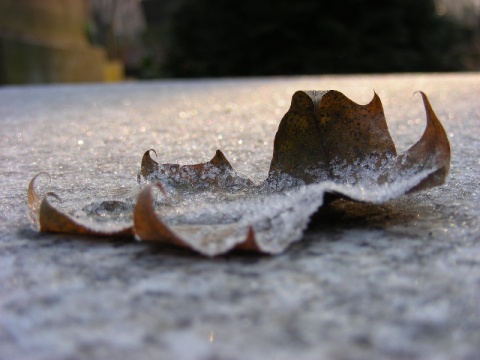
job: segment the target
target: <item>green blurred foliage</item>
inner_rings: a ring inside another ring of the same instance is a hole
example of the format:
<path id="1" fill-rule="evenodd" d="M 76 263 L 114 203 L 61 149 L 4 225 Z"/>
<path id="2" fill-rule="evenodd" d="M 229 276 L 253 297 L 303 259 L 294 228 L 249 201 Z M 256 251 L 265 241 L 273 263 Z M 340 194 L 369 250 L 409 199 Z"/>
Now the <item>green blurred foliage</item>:
<path id="1" fill-rule="evenodd" d="M 343 73 L 442 71 L 463 70 L 463 56 L 468 46 L 468 31 L 453 20 L 435 15 L 433 0 L 346 0 L 332 1 L 310 0 L 201 0 L 182 0 L 172 13 L 164 46 L 165 56 L 163 71 L 165 75 L 181 77 Z"/>

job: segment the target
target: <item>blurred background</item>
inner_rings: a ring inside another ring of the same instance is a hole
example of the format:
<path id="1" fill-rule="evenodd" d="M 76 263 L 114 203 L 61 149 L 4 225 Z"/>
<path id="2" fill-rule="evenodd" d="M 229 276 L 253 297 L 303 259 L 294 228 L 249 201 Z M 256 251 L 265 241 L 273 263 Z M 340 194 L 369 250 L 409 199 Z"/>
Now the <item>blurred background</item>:
<path id="1" fill-rule="evenodd" d="M 97 82 L 136 79 L 249 76 L 361 73 L 472 71 L 480 71 L 480 0 L 346 0 L 332 1 L 310 0 L 41 0 L 0 0 L 0 84 L 18 84 L 64 82 Z"/>

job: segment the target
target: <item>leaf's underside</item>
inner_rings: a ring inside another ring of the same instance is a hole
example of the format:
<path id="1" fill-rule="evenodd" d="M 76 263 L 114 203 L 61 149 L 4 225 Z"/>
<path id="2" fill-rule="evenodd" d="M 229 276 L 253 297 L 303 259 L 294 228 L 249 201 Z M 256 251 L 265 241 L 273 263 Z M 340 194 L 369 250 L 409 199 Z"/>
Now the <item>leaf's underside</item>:
<path id="1" fill-rule="evenodd" d="M 238 175 L 220 150 L 209 162 L 192 165 L 160 164 L 151 159 L 151 149 L 143 155 L 140 176 L 147 182 L 130 207 L 118 207 L 115 202 L 100 204 L 106 211 L 118 216 L 118 211 L 129 212 L 131 222 L 118 224 L 112 219 L 110 224 L 99 223 L 91 216 L 80 217 L 59 209 L 50 201 L 56 195 L 48 193 L 42 198 L 38 196 L 34 184 L 36 177 L 31 181 L 28 191 L 29 215 L 39 231 L 73 233 L 98 236 L 134 236 L 139 240 L 168 243 L 193 249 L 203 254 L 213 256 L 235 249 L 253 250 L 268 253 L 278 253 L 302 237 L 311 215 L 323 205 L 326 193 L 332 198 L 341 197 L 363 202 L 381 203 L 406 194 L 443 184 L 449 171 L 450 161 L 450 149 L 448 139 L 425 94 L 421 93 L 426 110 L 427 126 L 420 140 L 403 154 L 398 155 L 388 130 L 381 102 L 376 94 L 368 105 L 358 105 L 336 91 L 298 91 L 293 95 L 290 109 L 282 119 L 274 141 L 274 149 L 268 177 L 263 183 L 257 184 Z"/>

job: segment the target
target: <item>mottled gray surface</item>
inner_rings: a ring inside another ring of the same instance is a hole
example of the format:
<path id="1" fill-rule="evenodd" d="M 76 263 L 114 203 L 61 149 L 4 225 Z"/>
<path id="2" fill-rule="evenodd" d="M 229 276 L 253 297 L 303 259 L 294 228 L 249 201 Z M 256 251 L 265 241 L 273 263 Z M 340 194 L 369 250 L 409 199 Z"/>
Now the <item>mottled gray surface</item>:
<path id="1" fill-rule="evenodd" d="M 240 80 L 155 82 L 126 84 L 29 87 L 0 88 L 0 359 L 322 359 L 478 359 L 480 355 L 480 146 L 480 74 L 410 75 L 288 78 Z M 276 257 L 234 254 L 209 260 L 185 250 L 128 242 L 118 242 L 63 235 L 38 234 L 30 229 L 26 214 L 26 190 L 29 179 L 42 170 L 52 174 L 51 188 L 68 202 L 83 205 L 99 198 L 113 199 L 135 190 L 141 156 L 148 148 L 156 148 L 161 162 L 191 163 L 210 159 L 219 147 L 240 173 L 259 181 L 266 177 L 276 129 L 293 93 L 299 89 L 337 89 L 359 103 L 369 102 L 374 88 L 383 102 L 389 127 L 400 153 L 416 142 L 424 129 L 425 120 L 420 96 L 410 97 L 415 90 L 425 90 L 452 143 L 452 168 L 447 185 L 377 206 L 340 201 L 316 214 L 303 240 Z"/>

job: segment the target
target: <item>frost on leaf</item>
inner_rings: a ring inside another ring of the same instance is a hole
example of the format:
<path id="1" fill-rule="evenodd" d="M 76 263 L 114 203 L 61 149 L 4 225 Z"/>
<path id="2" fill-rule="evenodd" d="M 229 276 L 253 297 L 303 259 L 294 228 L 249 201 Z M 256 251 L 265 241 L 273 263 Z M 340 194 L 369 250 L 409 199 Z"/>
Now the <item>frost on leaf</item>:
<path id="1" fill-rule="evenodd" d="M 84 235 L 103 236 L 118 236 L 123 237 L 132 235 L 132 227 L 128 225 L 124 226 L 113 225 L 109 224 L 107 225 L 99 223 L 90 218 L 84 219 L 76 217 L 61 210 L 56 206 L 52 204 L 52 199 L 61 200 L 55 193 L 48 192 L 42 197 L 39 196 L 35 187 L 35 182 L 40 174 L 33 178 L 30 182 L 27 193 L 29 212 L 29 218 L 34 227 L 39 231 L 44 232 L 72 233 Z"/>
<path id="2" fill-rule="evenodd" d="M 325 195 L 372 203 L 381 203 L 405 194 L 443 184 L 449 171 L 450 149 L 445 131 L 433 111 L 425 94 L 421 93 L 426 112 L 427 126 L 420 140 L 403 154 L 398 155 L 388 129 L 381 102 L 376 94 L 368 105 L 358 105 L 336 91 L 298 91 L 293 95 L 291 106 L 281 121 L 275 138 L 273 155 L 267 179 L 258 185 L 238 174 L 219 149 L 210 161 L 194 165 L 161 164 L 152 159 L 150 149 L 143 156 L 139 177 L 146 183 L 137 197 L 129 218 L 131 222 L 120 227 L 97 222 L 89 216 L 79 218 L 59 210 L 48 201 L 51 194 L 40 198 L 35 191 L 33 178 L 28 191 L 30 216 L 40 231 L 63 232 L 107 236 L 134 235 L 137 240 L 168 243 L 189 248 L 210 256 L 221 254 L 234 249 L 253 250 L 272 254 L 281 252 L 293 242 L 300 240 L 312 214 L 323 205 Z M 100 203 L 94 206 L 104 208 L 115 204 Z"/>
<path id="3" fill-rule="evenodd" d="M 154 181 L 171 184 L 178 187 L 189 187 L 197 189 L 220 188 L 235 190 L 242 188 L 253 186 L 253 182 L 248 179 L 244 179 L 240 177 L 220 150 L 217 150 L 215 155 L 209 162 L 192 165 L 159 164 L 150 157 L 151 148 L 143 155 L 141 167 L 141 175 L 148 181 Z"/>

